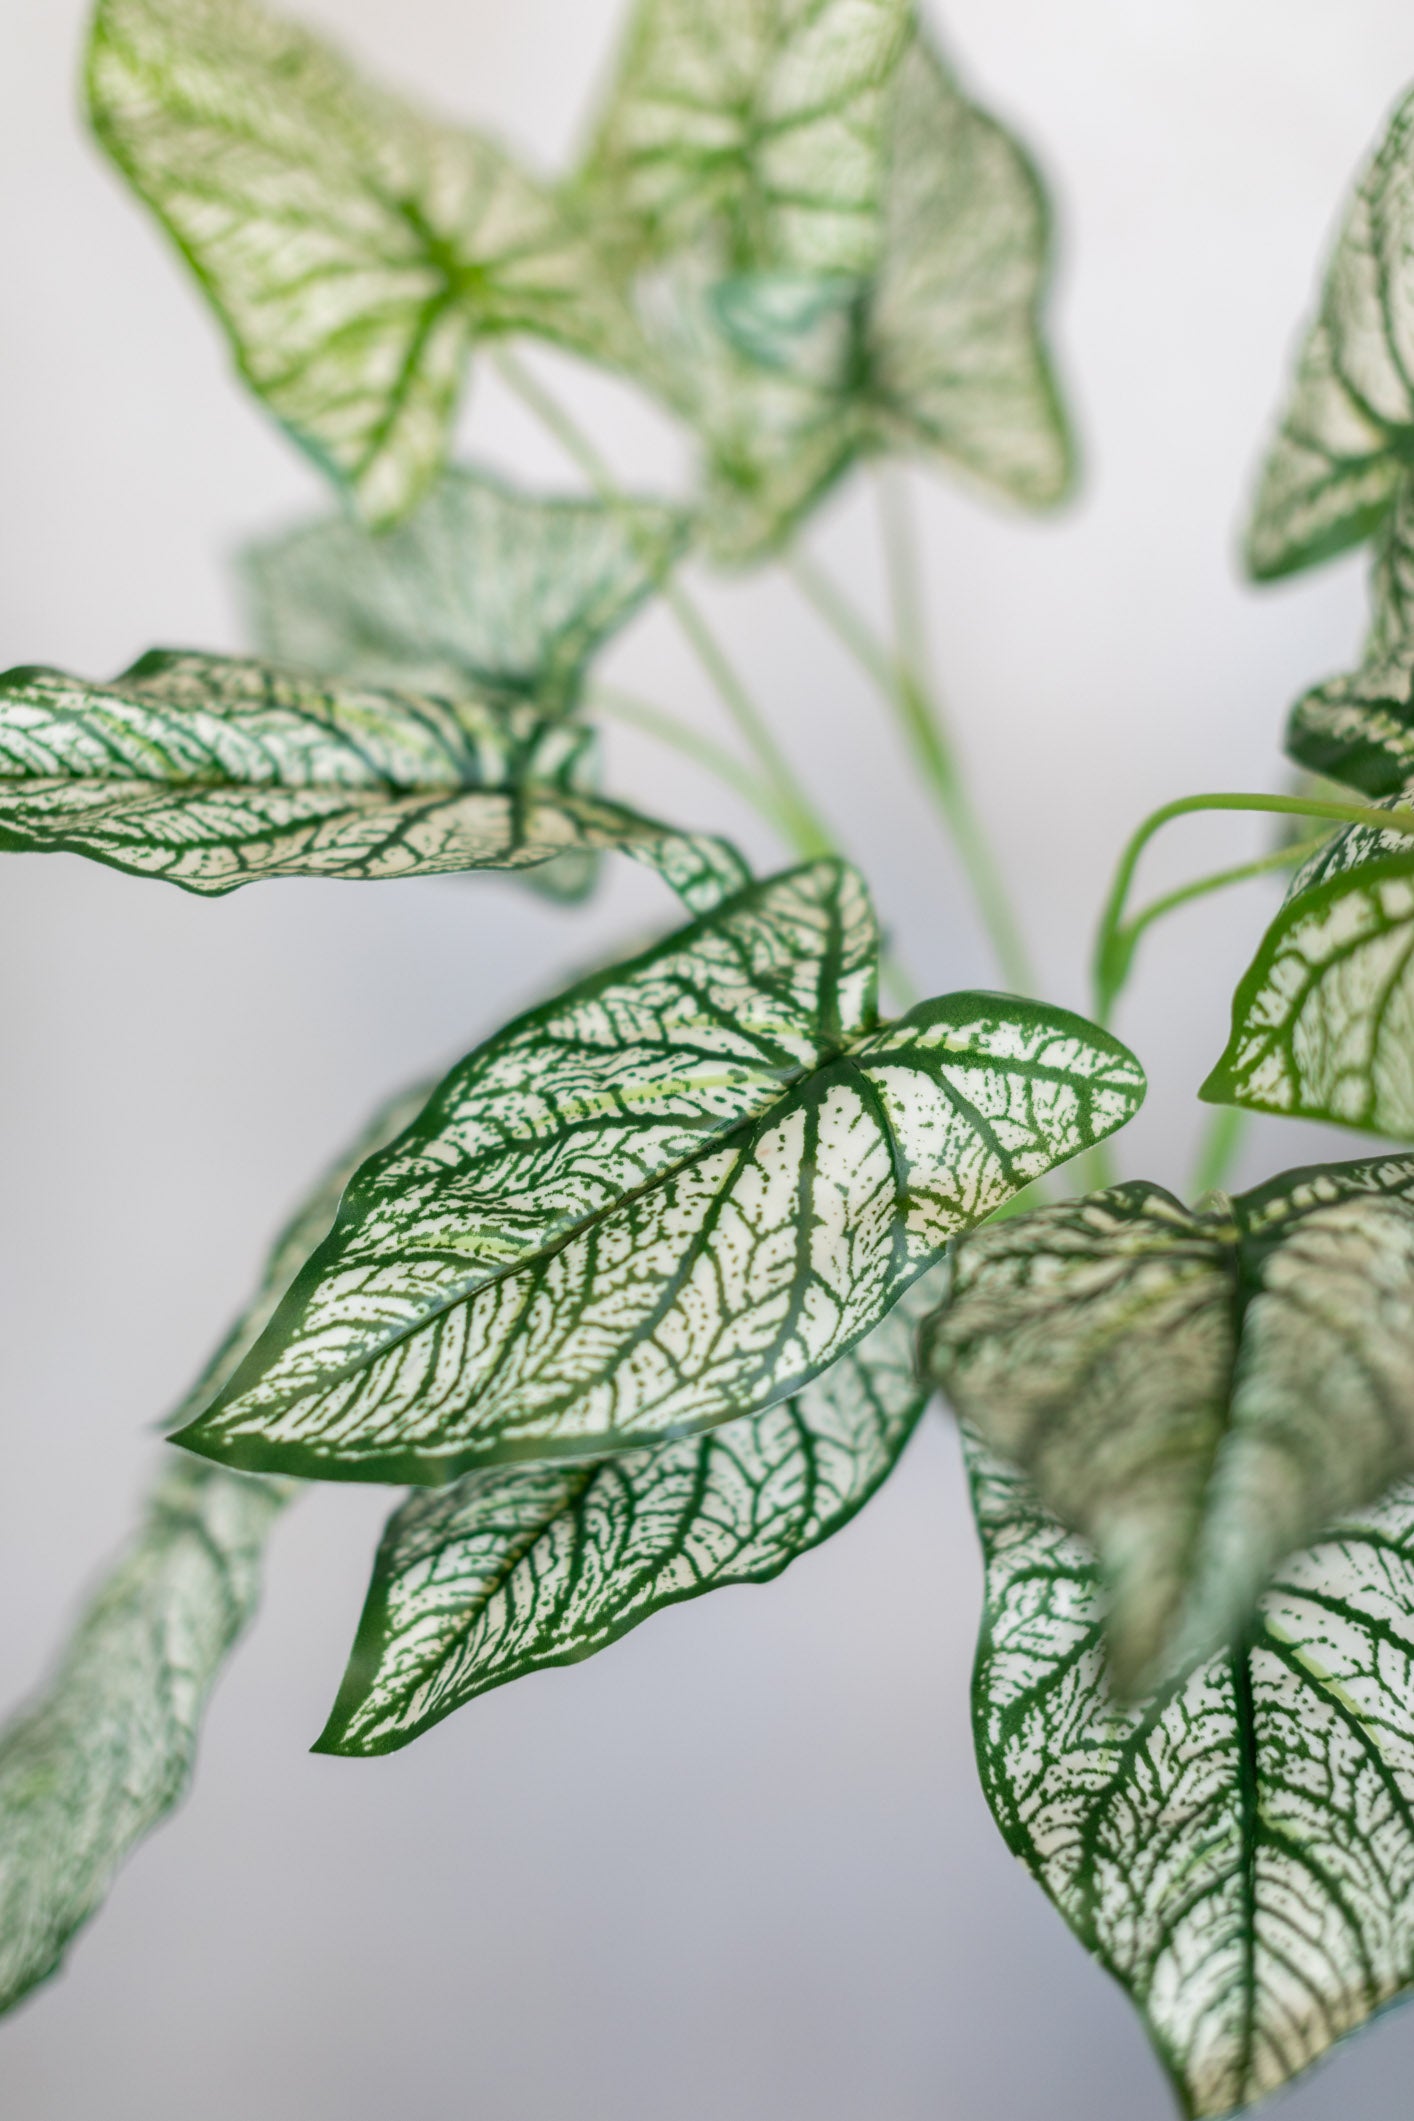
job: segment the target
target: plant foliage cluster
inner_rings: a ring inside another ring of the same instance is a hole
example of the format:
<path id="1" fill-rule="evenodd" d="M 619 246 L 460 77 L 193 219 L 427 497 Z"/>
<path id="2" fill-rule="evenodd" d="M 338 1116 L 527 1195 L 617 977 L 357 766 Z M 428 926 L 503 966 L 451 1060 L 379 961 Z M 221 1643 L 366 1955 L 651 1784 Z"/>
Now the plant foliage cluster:
<path id="1" fill-rule="evenodd" d="M 614 850 L 649 864 L 682 904 L 674 931 L 546 1000 L 380 1115 L 280 1238 L 254 1300 L 185 1402 L 135 1539 L 92 1600 L 46 1690 L 0 1735 L 0 2005 L 51 1974 L 126 1854 L 184 1789 L 205 1699 L 256 1600 L 266 1534 L 308 1480 L 401 1484 L 321 1751 L 389 1753 L 492 1686 L 594 1653 L 669 1604 L 774 1574 L 847 1523 L 887 1478 L 937 1387 L 960 1419 L 987 1578 L 974 1707 L 980 1773 L 1001 1830 L 1087 1947 L 1130 1990 L 1187 2114 L 1238 2112 L 1414 1984 L 1414 1155 L 1295 1169 L 1235 1198 L 1219 1190 L 1244 1108 L 1333 1121 L 1399 1143 L 1414 1133 L 1414 103 L 1401 106 L 1349 210 L 1258 490 L 1247 555 L 1259 578 L 1374 543 L 1373 621 L 1360 665 L 1295 704 L 1287 745 L 1318 793 L 1186 796 L 1146 821 L 1125 851 L 1097 943 L 1093 1021 L 1038 1000 L 998 866 L 969 807 L 923 663 L 907 516 L 892 460 L 935 462 L 1024 507 L 1062 499 L 1073 459 L 1043 336 L 1049 216 L 1027 154 L 961 87 L 907 0 L 639 0 L 581 164 L 550 184 L 483 136 L 416 111 L 255 0 L 98 0 L 85 67 L 95 135 L 191 268 L 253 393 L 340 489 L 341 508 L 246 555 L 256 656 L 157 649 L 107 683 L 28 666 L 0 676 L 0 848 L 74 853 L 209 896 L 269 877 L 384 878 L 499 868 L 574 899 Z M 947 994 L 883 1014 L 874 909 L 679 573 L 684 560 L 784 566 L 878 683 L 963 855 L 1009 992 Z M 1295 873 L 1234 1001 L 1232 1037 L 1201 1093 L 1220 1107 L 1190 1207 L 1156 1183 L 1114 1180 L 1104 1145 L 1143 1099 L 1141 1066 L 1106 1026 L 1143 934 L 1172 904 L 1278 865 Z M 634 717 L 750 797 L 795 863 L 759 878 L 733 848 L 603 795 L 596 734 L 603 713 Z M 694 490 L 673 502 L 626 493 L 516 344 L 544 340 L 649 392 L 695 439 Z M 736 751 L 596 682 L 598 652 L 648 600 L 668 606 L 735 718 Z M 449 457 L 468 372 L 487 358 L 565 447 L 589 491 L 546 499 Z M 866 462 L 881 478 L 898 638 L 883 643 L 795 541 L 829 488 Z M 1138 858 L 1166 820 L 1200 808 L 1286 813 L 1306 839 L 1130 912 Z M 1083 1154 L 1091 1191 L 1060 1199 L 1044 1178 Z"/>

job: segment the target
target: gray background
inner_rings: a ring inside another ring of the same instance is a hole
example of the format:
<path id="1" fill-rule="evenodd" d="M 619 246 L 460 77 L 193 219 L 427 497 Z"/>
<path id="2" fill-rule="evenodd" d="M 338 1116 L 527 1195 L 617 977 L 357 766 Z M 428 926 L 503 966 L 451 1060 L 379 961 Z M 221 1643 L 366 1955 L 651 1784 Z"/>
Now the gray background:
<path id="1" fill-rule="evenodd" d="M 592 1664 L 496 1693 L 401 1756 L 368 1766 L 308 1757 L 343 1663 L 384 1498 L 358 1489 L 317 1492 L 278 1535 L 263 1616 L 214 1703 L 194 1798 L 134 1863 L 64 1977 L 0 2034 L 0 2101 L 8 2121 L 486 2117 L 488 2121 L 1009 2121 L 1029 2113 L 1133 2121 L 1168 2109 L 1136 2023 L 999 1846 L 974 1785 L 965 1694 L 979 1584 L 952 1434 L 934 1417 L 865 1519 L 768 1590 L 738 1591 L 662 1618 Z M 1263 594 L 1241 587 L 1230 556 L 1243 496 L 1339 196 L 1414 63 L 1414 17 L 1394 0 L 953 1 L 946 30 L 970 81 L 1026 131 L 1057 189 L 1064 242 L 1055 327 L 1088 465 L 1083 499 L 1053 524 L 1019 521 L 940 481 L 924 488 L 932 634 L 988 815 L 1007 837 L 1050 993 L 1080 1004 L 1091 922 L 1122 832 L 1153 803 L 1203 786 L 1279 786 L 1278 728 L 1293 693 L 1350 658 L 1363 610 L 1358 561 Z M 214 905 L 61 858 L 0 863 L 0 1345 L 6 1437 L 0 1493 L 0 1692 L 33 1684 L 97 1558 L 121 1538 L 152 1457 L 150 1431 L 228 1322 L 280 1214 L 384 1092 L 456 1054 L 563 973 L 665 911 L 649 880 L 621 873 L 578 919 L 497 881 L 264 886 Z M 234 384 L 215 329 L 158 236 L 85 143 L 74 110 L 80 0 L 0 0 L 0 662 L 50 660 L 104 675 L 152 642 L 240 645 L 227 557 L 242 539 L 323 502 L 316 480 Z M 770 579 L 707 593 L 930 990 L 992 977 L 955 868 L 873 702 L 784 584 Z M 614 36 L 617 0 L 304 0 L 369 61 L 553 166 L 566 155 Z M 1155 1084 L 1125 1167 L 1181 1186 L 1197 1119 L 1191 1092 L 1221 1045 L 1229 991 L 1272 901 L 1262 886 L 1178 918 L 1150 942 L 1123 1022 Z M 1386 2021 L 1278 2109 L 1295 2118 L 1406 2110 L 1414 2014 Z M 771 852 L 753 825 L 667 754 L 615 737 L 614 784 Z M 614 386 L 564 373 L 626 477 L 671 484 L 678 445 Z M 649 616 L 614 654 L 619 677 L 716 725 L 713 704 L 668 626 Z M 481 378 L 466 409 L 465 445 L 543 481 L 566 474 L 524 415 Z M 878 602 L 868 488 L 835 501 L 811 535 Z M 1233 820 L 1179 829 L 1152 864 L 1156 882 L 1256 850 L 1256 826 Z M 1250 1179 L 1328 1147 L 1310 1128 L 1254 1136 Z"/>

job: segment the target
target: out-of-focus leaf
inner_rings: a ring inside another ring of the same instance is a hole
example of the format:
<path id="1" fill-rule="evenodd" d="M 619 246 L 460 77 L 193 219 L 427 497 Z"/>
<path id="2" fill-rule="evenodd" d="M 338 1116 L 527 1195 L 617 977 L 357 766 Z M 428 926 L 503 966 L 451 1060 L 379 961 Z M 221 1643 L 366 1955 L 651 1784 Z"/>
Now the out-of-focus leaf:
<path id="1" fill-rule="evenodd" d="M 1281 1560 L 1414 1470 L 1414 1160 L 1397 1158 L 1289 1172 L 1256 1191 L 1191 1212 L 1161 1189 L 1138 1181 L 980 1231 L 956 1247 L 949 1291 L 924 1333 L 924 1366 L 983 1440 L 1028 1471 L 1045 1506 L 1095 1545 L 1108 1592 L 1111 1666 L 1118 1691 L 1131 1697 L 1170 1682 L 1240 1637 L 1262 1589 Z"/>
<path id="2" fill-rule="evenodd" d="M 1132 1996 L 1186 2116 L 1214 2121 L 1271 2094 L 1411 1986 L 1414 1957 L 1414 1488 L 1404 1484 L 1377 1507 L 1340 1521 L 1320 1546 L 1288 1560 L 1265 1592 L 1248 1639 L 1197 1669 L 1168 1701 L 1123 1708 L 1109 1689 L 1103 1645 L 1104 1592 L 1091 1553 L 1039 1505 L 1029 1483 L 969 1439 L 974 1506 L 986 1560 L 986 1608 L 974 1682 L 974 1729 L 983 1788 L 1003 1834 L 1084 1945 Z"/>
<path id="3" fill-rule="evenodd" d="M 99 0 L 86 71 L 96 136 L 186 256 L 230 339 L 240 373 L 297 441 L 350 490 L 365 521 L 390 525 L 413 506 L 443 466 L 468 356 L 480 338 L 529 332 L 614 363 L 633 356 L 634 333 L 597 253 L 563 201 L 521 172 L 491 141 L 432 120 L 367 84 L 321 40 L 243 0 Z"/>
<path id="4" fill-rule="evenodd" d="M 421 693 L 486 695 L 529 700 L 551 713 L 574 706 L 587 662 L 643 602 L 686 544 L 690 526 L 682 511 L 637 500 L 612 510 L 596 499 L 548 499 L 518 491 L 482 472 L 459 468 L 445 474 L 423 505 L 395 530 L 376 536 L 339 517 L 321 520 L 249 549 L 243 561 L 253 600 L 258 645 L 272 661 Z"/>
<path id="5" fill-rule="evenodd" d="M 584 793 L 579 783 L 586 733 L 535 707 L 468 696 L 442 700 L 319 679 L 248 659 L 154 650 L 109 685 L 95 685 L 54 670 L 25 666 L 0 675 L 0 849 L 77 853 L 210 896 L 271 876 L 388 878 L 485 868 L 526 869 L 579 849 L 617 848 L 651 865 L 695 909 L 714 903 L 744 881 L 744 864 L 724 842 L 684 835 Z"/>
<path id="6" fill-rule="evenodd" d="M 666 1606 L 733 1584 L 764 1582 L 849 1522 L 891 1471 L 929 1396 L 917 1376 L 914 1342 L 918 1322 L 931 1301 L 931 1278 L 924 1278 L 855 1348 L 789 1400 L 701 1435 L 600 1461 L 492 1468 L 467 1475 L 449 1489 L 414 1492 L 387 1525 L 348 1671 L 317 1750 L 364 1756 L 396 1750 L 471 1699 L 511 1679 L 590 1656 Z"/>
<path id="7" fill-rule="evenodd" d="M 368 1164 L 350 1188 L 338 1223 L 239 1374 L 181 1441 L 233 1465 L 322 1477 L 444 1483 L 481 1464 L 537 1457 L 592 1457 L 689 1433 L 789 1398 L 872 1328 L 960 1230 L 983 1218 L 1034 1177 L 1127 1120 L 1142 1098 L 1143 1074 L 1125 1048 L 1078 1017 L 1010 997 L 963 994 L 921 1004 L 892 1025 L 876 1018 L 877 934 L 865 889 L 849 867 L 826 860 L 752 886 L 690 926 L 519 1019 L 454 1069 L 401 1141 Z"/>

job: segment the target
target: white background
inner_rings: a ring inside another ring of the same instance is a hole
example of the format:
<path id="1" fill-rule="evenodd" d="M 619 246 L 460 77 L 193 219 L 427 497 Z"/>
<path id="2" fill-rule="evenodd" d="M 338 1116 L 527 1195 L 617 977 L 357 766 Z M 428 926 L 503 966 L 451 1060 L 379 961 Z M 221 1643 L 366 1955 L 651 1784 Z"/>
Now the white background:
<path id="1" fill-rule="evenodd" d="M 1135 2121 L 1170 2110 L 1136 2022 L 1002 1850 L 974 1785 L 966 1692 L 979 1581 L 952 1433 L 935 1415 L 867 1517 L 770 1589 L 733 1592 L 663 1617 L 593 1663 L 495 1693 L 392 1760 L 359 1765 L 308 1756 L 343 1665 L 385 1496 L 360 1489 L 316 1492 L 278 1534 L 261 1621 L 214 1701 L 192 1802 L 134 1861 L 64 1977 L 0 2034 L 0 2102 L 8 2121 L 425 2121 L 451 2114 L 493 2121 Z M 1263 593 L 1242 587 L 1231 558 L 1244 495 L 1340 196 L 1414 64 L 1414 16 L 1394 0 L 953 1 L 946 34 L 969 82 L 1025 131 L 1056 189 L 1063 236 L 1055 331 L 1087 463 L 1079 504 L 1043 526 L 1003 514 L 940 480 L 925 485 L 929 610 L 938 661 L 988 816 L 1005 839 L 1049 994 L 1080 1005 L 1093 915 L 1122 835 L 1149 806 L 1183 791 L 1280 786 L 1279 727 L 1292 695 L 1352 656 L 1364 602 L 1358 561 Z M 62 858 L 0 862 L 0 1688 L 32 1686 L 97 1558 L 120 1540 L 154 1453 L 150 1433 L 238 1306 L 278 1217 L 384 1092 L 456 1055 L 556 979 L 665 910 L 650 881 L 618 873 L 588 915 L 565 914 L 500 881 L 263 886 L 214 905 Z M 0 0 L 0 662 L 48 660 L 107 675 L 149 644 L 242 645 L 228 556 L 241 541 L 325 501 L 314 477 L 234 383 L 214 327 L 162 240 L 85 141 L 76 113 L 79 0 Z M 874 701 L 782 582 L 710 590 L 710 601 L 930 992 L 993 978 L 955 868 Z M 616 0 L 304 0 L 371 63 L 553 167 L 567 156 L 615 34 Z M 1191 1093 L 1221 1046 L 1229 991 L 1273 902 L 1260 886 L 1180 917 L 1151 939 L 1122 1021 L 1155 1085 L 1123 1152 L 1126 1169 L 1181 1186 L 1198 1117 Z M 1385 2022 L 1273 2113 L 1404 2113 L 1414 2055 L 1414 2014 Z M 615 787 L 773 853 L 750 822 L 668 754 L 615 737 Z M 650 616 L 614 652 L 614 675 L 714 726 L 712 701 L 666 623 Z M 678 446 L 615 388 L 569 379 L 625 475 L 669 485 Z M 519 410 L 481 378 L 467 407 L 465 446 L 541 482 L 565 470 Z M 819 550 L 879 602 L 868 488 L 837 500 L 816 526 Z M 1151 870 L 1169 881 L 1258 849 L 1255 825 L 1178 827 Z M 1330 1139 L 1295 1125 L 1253 1136 L 1247 1177 L 1331 1152 Z"/>

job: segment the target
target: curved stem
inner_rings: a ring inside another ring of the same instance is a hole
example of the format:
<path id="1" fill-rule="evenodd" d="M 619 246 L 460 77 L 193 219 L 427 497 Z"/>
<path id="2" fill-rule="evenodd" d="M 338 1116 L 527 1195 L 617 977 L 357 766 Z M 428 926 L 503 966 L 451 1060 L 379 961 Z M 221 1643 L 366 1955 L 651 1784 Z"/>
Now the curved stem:
<path id="1" fill-rule="evenodd" d="M 667 566 L 653 568 L 655 584 L 757 761 L 781 816 L 790 820 L 790 839 L 805 858 L 834 851 L 834 841 L 774 739 L 764 716 L 698 608 Z M 603 458 L 561 404 L 508 349 L 502 348 L 493 357 L 499 373 L 583 472 L 601 501 L 633 529 L 633 512 Z"/>
<path id="2" fill-rule="evenodd" d="M 811 851 L 800 847 L 793 834 L 790 820 L 755 776 L 729 752 L 665 710 L 617 687 L 594 683 L 589 690 L 589 704 L 616 721 L 638 729 L 688 757 L 751 805 L 783 840 L 804 855 Z"/>
<path id="3" fill-rule="evenodd" d="M 1158 809 L 1137 828 L 1122 853 L 1100 923 L 1093 967 L 1096 1018 L 1106 1025 L 1128 973 L 1132 944 L 1126 952 L 1125 908 L 1137 865 L 1150 840 L 1164 825 L 1181 816 L 1202 812 L 1232 811 L 1300 816 L 1365 826 L 1373 830 L 1414 836 L 1414 810 L 1399 808 L 1380 810 L 1365 804 L 1243 793 L 1217 793 L 1181 798 Z M 1251 873 L 1246 864 L 1240 873 Z"/>
<path id="4" fill-rule="evenodd" d="M 1247 862 L 1226 868 L 1179 887 L 1153 901 L 1114 931 L 1109 945 L 1112 957 L 1110 977 L 1119 977 L 1121 984 L 1127 978 L 1138 942 L 1150 925 L 1183 905 L 1227 887 L 1279 869 L 1293 868 L 1324 844 L 1329 835 L 1324 833 Z"/>

